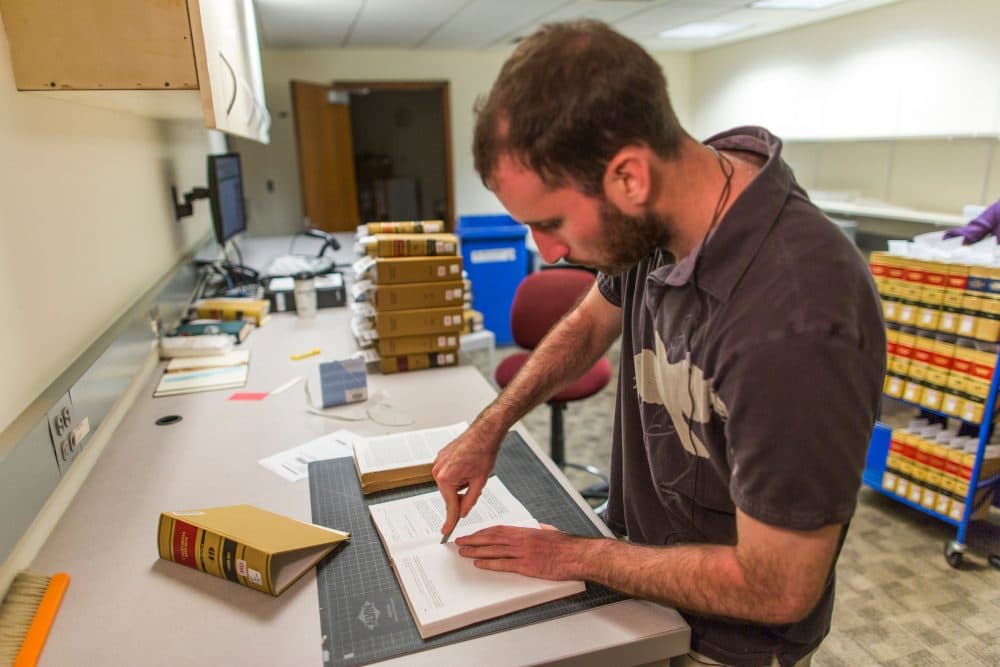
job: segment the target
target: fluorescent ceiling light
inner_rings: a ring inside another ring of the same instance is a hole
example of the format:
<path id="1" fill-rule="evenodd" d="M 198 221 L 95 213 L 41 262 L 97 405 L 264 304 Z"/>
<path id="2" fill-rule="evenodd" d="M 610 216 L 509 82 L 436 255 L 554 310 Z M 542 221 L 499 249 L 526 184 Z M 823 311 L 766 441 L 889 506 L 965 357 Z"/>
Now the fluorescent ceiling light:
<path id="1" fill-rule="evenodd" d="M 658 37 L 669 39 L 714 39 L 746 29 L 750 25 L 744 24 L 717 22 L 693 22 L 660 32 Z"/>
<path id="2" fill-rule="evenodd" d="M 750 8 L 761 9 L 796 9 L 819 10 L 845 2 L 847 0 L 756 0 L 750 4 Z"/>

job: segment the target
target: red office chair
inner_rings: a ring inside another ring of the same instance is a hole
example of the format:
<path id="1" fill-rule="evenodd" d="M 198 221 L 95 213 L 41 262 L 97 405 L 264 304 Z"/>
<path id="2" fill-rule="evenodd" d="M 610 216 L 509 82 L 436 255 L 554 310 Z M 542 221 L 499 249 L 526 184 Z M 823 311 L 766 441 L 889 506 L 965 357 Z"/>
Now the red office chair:
<path id="1" fill-rule="evenodd" d="M 515 342 L 524 349 L 533 350 L 548 332 L 574 305 L 580 296 L 587 292 L 595 281 L 594 274 L 582 269 L 558 267 L 545 269 L 528 275 L 519 285 L 515 293 L 511 311 L 511 329 Z M 566 462 L 563 414 L 568 402 L 581 400 L 598 393 L 609 383 L 612 373 L 611 363 L 603 357 L 575 382 L 562 390 L 548 401 L 551 411 L 551 440 L 550 455 L 554 462 L 562 468 L 569 467 L 587 472 L 598 477 L 602 482 L 583 489 L 582 494 L 589 498 L 608 498 L 608 478 L 596 467 Z M 497 366 L 493 374 L 500 388 L 507 386 L 522 367 L 531 352 L 519 352 L 505 358 Z"/>

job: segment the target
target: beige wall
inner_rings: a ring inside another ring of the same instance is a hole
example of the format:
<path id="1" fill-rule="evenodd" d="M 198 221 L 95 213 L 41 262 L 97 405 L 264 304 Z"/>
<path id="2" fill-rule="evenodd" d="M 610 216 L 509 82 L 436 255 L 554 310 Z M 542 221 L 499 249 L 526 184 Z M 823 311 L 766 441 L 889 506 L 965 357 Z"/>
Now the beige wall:
<path id="1" fill-rule="evenodd" d="M 289 83 L 293 79 L 315 82 L 339 80 L 444 80 L 450 81 L 453 168 L 456 214 L 496 213 L 503 210 L 493 195 L 483 187 L 472 165 L 471 146 L 474 100 L 489 90 L 507 54 L 500 51 L 488 52 L 330 49 L 326 50 L 265 50 L 262 57 L 267 101 L 272 115 L 271 144 L 264 146 L 234 139 L 233 148 L 242 152 L 247 172 L 247 194 L 252 218 L 248 232 L 257 235 L 295 232 L 301 229 L 302 216 Z M 672 96 L 682 123 L 690 120 L 690 88 L 689 57 L 682 54 L 656 54 L 657 58 L 666 71 Z M 265 188 L 268 179 L 273 183 L 273 192 Z"/>
<path id="2" fill-rule="evenodd" d="M 0 378 L 0 433 L 143 293 L 155 284 L 208 231 L 210 215 L 205 201 L 196 203 L 196 216 L 175 223 L 169 199 L 169 184 L 176 181 L 183 189 L 205 184 L 206 131 L 200 121 L 166 123 L 15 91 L 6 35 L 0 29 L 0 311 L 5 319 L 0 331 Z"/>
<path id="3" fill-rule="evenodd" d="M 816 190 L 839 190 L 904 206 L 955 214 L 966 204 L 986 204 L 1000 197 L 1000 151 L 996 147 L 1000 126 L 1000 44 L 995 31 L 1000 22 L 1000 4 L 994 0 L 909 0 L 794 30 L 695 54 L 692 61 L 693 107 L 697 133 L 703 135 L 737 124 L 763 124 L 787 139 L 787 156 L 804 186 Z"/>

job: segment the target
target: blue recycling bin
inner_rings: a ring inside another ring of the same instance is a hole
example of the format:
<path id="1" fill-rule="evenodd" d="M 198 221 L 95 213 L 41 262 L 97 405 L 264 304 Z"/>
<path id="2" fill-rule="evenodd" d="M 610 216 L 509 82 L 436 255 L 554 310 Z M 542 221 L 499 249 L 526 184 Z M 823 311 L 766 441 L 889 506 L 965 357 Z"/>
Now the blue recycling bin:
<path id="1" fill-rule="evenodd" d="M 528 272 L 528 261 L 525 240 L 528 229 L 514 221 L 508 214 L 494 215 L 467 215 L 459 217 L 456 232 L 460 240 L 464 267 L 472 284 L 473 308 L 483 313 L 485 327 L 494 333 L 497 345 L 509 345 L 514 343 L 510 327 L 510 311 L 516 289 Z"/>

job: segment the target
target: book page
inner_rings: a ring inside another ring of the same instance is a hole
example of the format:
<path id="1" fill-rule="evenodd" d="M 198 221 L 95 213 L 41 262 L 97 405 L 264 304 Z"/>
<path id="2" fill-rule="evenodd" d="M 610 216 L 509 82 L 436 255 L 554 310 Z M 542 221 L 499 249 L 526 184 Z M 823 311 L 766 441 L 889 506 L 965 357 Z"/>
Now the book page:
<path id="1" fill-rule="evenodd" d="M 582 592 L 586 587 L 581 581 L 552 581 L 476 568 L 472 559 L 461 557 L 455 543 L 440 544 L 440 527 L 444 519 L 444 504 L 438 491 L 370 507 L 371 514 L 391 558 L 409 606 L 416 619 L 422 636 L 426 637 L 551 600 Z M 511 525 L 538 528 L 538 523 L 497 477 L 491 477 L 470 516 L 460 520 L 453 536 L 466 535 L 492 525 Z"/>
<path id="2" fill-rule="evenodd" d="M 445 507 L 443 498 L 437 490 L 424 494 L 370 506 L 370 511 L 383 541 L 390 552 L 407 545 L 426 544 L 442 547 L 440 529 L 445 519 Z M 460 519 L 452 535 L 452 539 L 473 533 L 483 528 L 494 525 L 517 525 L 537 527 L 538 523 L 496 476 L 489 478 L 478 501 L 467 517 Z"/>
<path id="3" fill-rule="evenodd" d="M 362 474 L 432 463 L 441 449 L 468 428 L 468 422 L 461 422 L 449 426 L 405 432 L 363 439 L 355 444 L 354 450 L 359 470 Z"/>

